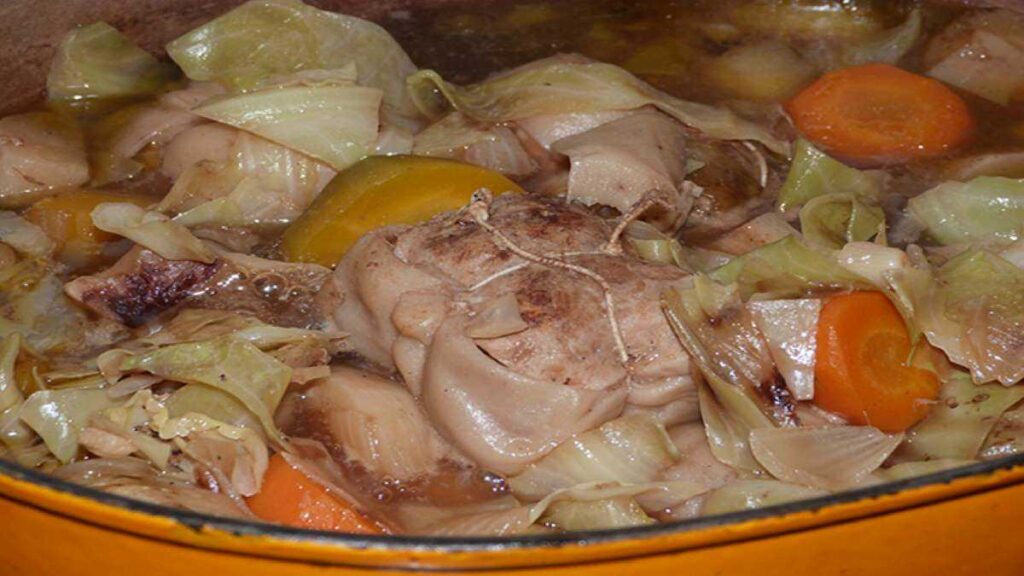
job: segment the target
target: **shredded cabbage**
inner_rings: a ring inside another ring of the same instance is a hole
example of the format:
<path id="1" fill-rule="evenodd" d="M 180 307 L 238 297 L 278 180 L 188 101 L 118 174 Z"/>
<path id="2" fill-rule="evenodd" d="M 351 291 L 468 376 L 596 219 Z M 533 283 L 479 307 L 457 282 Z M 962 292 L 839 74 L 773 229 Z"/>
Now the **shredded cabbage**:
<path id="1" fill-rule="evenodd" d="M 922 223 L 930 237 L 943 244 L 1018 240 L 1024 232 L 1024 179 L 982 176 L 965 183 L 952 181 L 941 184 L 909 200 L 908 211 Z"/>
<path id="2" fill-rule="evenodd" d="M 63 39 L 51 64 L 47 82 L 47 91 L 50 99 L 72 101 L 96 98 L 123 98 L 152 94 L 160 90 L 169 77 L 167 70 L 158 60 L 108 24 L 98 22 L 71 31 Z"/>
<path id="3" fill-rule="evenodd" d="M 120 373 L 144 372 L 153 374 L 168 380 L 211 387 L 231 395 L 249 410 L 261 424 L 268 437 L 280 446 L 287 445 L 273 421 L 273 415 L 292 377 L 292 369 L 250 343 L 227 335 L 201 342 L 171 344 L 146 353 L 134 354 L 119 350 L 108 351 L 101 356 L 98 362 L 101 366 L 107 364 Z M 110 369 L 104 374 L 110 378 Z"/>
<path id="4" fill-rule="evenodd" d="M 754 140 L 781 154 L 788 153 L 788 144 L 772 135 L 765 129 L 741 118 L 727 110 L 678 99 L 657 90 L 617 66 L 588 60 L 580 56 L 561 55 L 536 61 L 474 85 L 458 86 L 447 82 L 435 71 L 423 70 L 409 77 L 408 82 L 411 96 L 420 110 L 429 117 L 438 118 L 454 109 L 476 120 L 491 123 L 511 121 L 542 115 L 630 110 L 652 105 L 683 123 L 716 138 L 728 140 Z"/>

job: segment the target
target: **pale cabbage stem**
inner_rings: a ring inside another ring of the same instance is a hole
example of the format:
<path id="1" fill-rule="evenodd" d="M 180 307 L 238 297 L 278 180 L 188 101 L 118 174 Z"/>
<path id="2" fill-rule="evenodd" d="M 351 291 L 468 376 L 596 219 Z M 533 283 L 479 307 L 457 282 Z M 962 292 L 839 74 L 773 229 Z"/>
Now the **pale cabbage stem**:
<path id="1" fill-rule="evenodd" d="M 535 254 L 520 247 L 507 236 L 488 222 L 491 193 L 486 189 L 480 189 L 474 193 L 467 212 L 479 225 L 496 239 L 497 243 L 523 259 L 540 265 L 567 270 L 587 277 L 594 281 L 601 287 L 604 297 L 604 304 L 619 359 L 626 371 L 627 384 L 630 383 L 632 372 L 628 353 L 617 318 L 615 301 L 609 283 L 599 274 L 585 267 L 548 256 Z M 497 274 L 504 275 L 519 269 L 514 266 Z M 495 276 L 482 282 L 490 282 Z"/>

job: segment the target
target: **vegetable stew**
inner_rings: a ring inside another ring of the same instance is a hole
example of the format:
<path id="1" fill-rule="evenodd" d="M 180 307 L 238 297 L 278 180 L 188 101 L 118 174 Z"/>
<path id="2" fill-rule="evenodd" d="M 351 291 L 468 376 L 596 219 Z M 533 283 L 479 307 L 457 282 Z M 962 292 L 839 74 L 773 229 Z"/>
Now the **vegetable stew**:
<path id="1" fill-rule="evenodd" d="M 768 506 L 906 478 L 1024 452 L 1024 12 L 988 4 L 864 0 L 582 1 L 458 3 L 390 13 L 379 24 L 291 0 L 251 0 L 172 41 L 157 55 L 102 21 L 68 31 L 50 67 L 45 103 L 0 119 L 0 457 L 109 493 L 206 514 L 362 534 L 494 536 L 622 528 Z"/>

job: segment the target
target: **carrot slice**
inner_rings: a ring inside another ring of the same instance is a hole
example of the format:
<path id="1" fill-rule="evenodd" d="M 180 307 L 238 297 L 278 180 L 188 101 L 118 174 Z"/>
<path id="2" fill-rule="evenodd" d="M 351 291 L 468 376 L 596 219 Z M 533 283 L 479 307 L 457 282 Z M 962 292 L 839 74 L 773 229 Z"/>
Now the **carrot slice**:
<path id="1" fill-rule="evenodd" d="M 966 104 L 958 95 L 938 81 L 885 64 L 869 64 L 837 70 L 824 75 L 789 101 L 785 108 L 798 129 L 807 138 L 834 155 L 852 162 L 865 164 L 937 156 L 952 150 L 967 141 L 973 131 L 974 122 Z"/>
<path id="2" fill-rule="evenodd" d="M 911 340 L 903 319 L 893 304 L 881 292 L 856 292 L 831 298 L 823 307 L 818 323 L 814 404 L 844 417 L 853 424 L 872 425 L 885 432 L 902 432 L 927 416 L 939 393 L 939 380 L 932 371 L 907 365 L 911 350 Z"/>
<path id="3" fill-rule="evenodd" d="M 262 520 L 303 528 L 365 534 L 382 534 L 386 531 L 379 525 L 362 514 L 349 503 L 336 496 L 292 466 L 278 453 L 270 458 L 260 492 L 246 500 L 251 511 Z"/>

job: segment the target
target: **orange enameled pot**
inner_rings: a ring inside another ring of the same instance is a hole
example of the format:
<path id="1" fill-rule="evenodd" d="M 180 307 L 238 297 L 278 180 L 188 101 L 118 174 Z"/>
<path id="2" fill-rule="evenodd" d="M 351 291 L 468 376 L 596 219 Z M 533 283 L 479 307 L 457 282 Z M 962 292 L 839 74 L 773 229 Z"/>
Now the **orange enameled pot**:
<path id="1" fill-rule="evenodd" d="M 760 576 L 955 574 L 1024 575 L 1024 533 L 1018 528 L 1024 515 L 1024 457 L 1014 457 L 900 482 L 778 507 L 652 527 L 562 536 L 503 539 L 443 539 L 349 536 L 211 518 L 136 502 L 73 485 L 0 461 L 0 576 L 145 574 L 149 576 L 203 574 L 219 576 L 396 574 L 413 570 L 507 574 L 619 575 L 624 574 L 756 574 Z M 105 19 L 155 51 L 175 35 L 241 2 L 232 0 L 4 0 L 0 14 L 0 113 L 20 109 L 39 98 L 53 49 L 62 34 L 74 25 Z M 372 18 L 387 10 L 405 7 L 414 0 L 314 1 L 323 7 Z"/>

